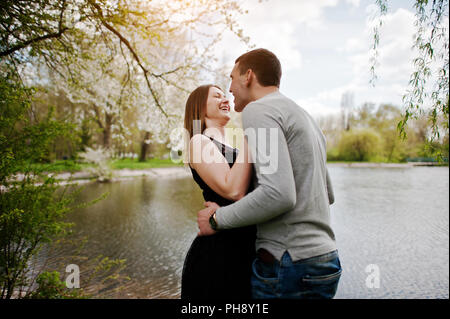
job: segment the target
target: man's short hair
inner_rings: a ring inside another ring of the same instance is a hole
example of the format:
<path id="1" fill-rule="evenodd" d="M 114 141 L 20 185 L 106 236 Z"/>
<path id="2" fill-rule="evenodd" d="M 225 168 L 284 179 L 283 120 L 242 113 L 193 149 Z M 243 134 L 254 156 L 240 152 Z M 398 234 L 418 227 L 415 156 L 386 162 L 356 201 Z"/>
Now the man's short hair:
<path id="1" fill-rule="evenodd" d="M 245 73 L 249 68 L 254 72 L 259 83 L 263 86 L 274 86 L 279 87 L 282 73 L 280 61 L 278 59 L 275 54 L 268 50 L 260 48 L 248 52 L 242 55 L 236 59 L 235 63 L 239 63 L 239 70 L 241 75 Z"/>

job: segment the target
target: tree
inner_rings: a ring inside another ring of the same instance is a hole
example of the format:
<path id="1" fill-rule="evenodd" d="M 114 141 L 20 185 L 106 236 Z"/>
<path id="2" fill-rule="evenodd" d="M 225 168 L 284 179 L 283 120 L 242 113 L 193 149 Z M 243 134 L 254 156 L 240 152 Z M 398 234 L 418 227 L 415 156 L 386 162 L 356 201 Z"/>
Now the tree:
<path id="1" fill-rule="evenodd" d="M 372 127 L 373 121 L 376 120 L 375 117 L 375 111 L 376 109 L 374 104 L 366 102 L 367 103 L 364 103 L 360 106 L 353 110 L 349 117 L 350 118 L 349 122 L 350 122 L 349 126 L 353 128 L 365 128 Z"/>
<path id="2" fill-rule="evenodd" d="M 401 112 L 399 108 L 388 104 L 384 104 L 379 106 L 374 116 L 371 121 L 371 127 L 375 129 L 380 135 L 383 141 L 383 149 L 382 153 L 385 159 L 389 162 L 400 162 L 405 160 L 407 151 L 405 141 L 398 138 L 397 125 L 401 118 Z"/>
<path id="3" fill-rule="evenodd" d="M 351 114 L 353 110 L 354 106 L 354 95 L 352 92 L 348 91 L 348 92 L 343 93 L 341 97 L 341 114 L 342 126 L 345 131 L 349 131 L 350 129 Z"/>
<path id="4" fill-rule="evenodd" d="M 134 68 L 145 83 L 155 105 L 163 114 L 167 115 L 160 101 L 160 96 L 152 83 L 151 79 L 157 79 L 171 85 L 177 85 L 169 79 L 169 75 L 184 69 L 189 64 L 200 66 L 203 58 L 210 57 L 210 48 L 220 40 L 220 32 L 227 28 L 245 40 L 236 20 L 236 14 L 243 14 L 237 1 L 216 0 L 212 1 L 203 0 L 195 1 L 178 1 L 102 0 L 41 0 L 21 1 L 5 0 L 0 6 L 0 56 L 3 62 L 12 65 L 19 74 L 22 66 L 42 60 L 52 71 L 63 74 L 62 69 L 66 70 L 71 80 L 75 80 L 77 75 L 72 68 L 74 58 L 89 58 L 81 48 L 102 42 L 111 52 L 122 54 L 127 61 L 134 61 L 127 64 L 130 71 Z M 140 45 L 146 41 L 161 40 L 169 33 L 185 31 L 191 32 L 197 31 L 203 34 L 203 46 L 190 48 L 190 57 L 196 56 L 191 60 L 184 59 L 174 68 L 158 72 L 158 66 L 164 66 L 160 63 L 153 64 L 146 57 L 152 55 L 151 51 L 142 51 Z M 201 31 L 213 27 L 222 29 L 214 37 Z M 145 40 L 135 42 L 135 37 Z"/>
<path id="5" fill-rule="evenodd" d="M 30 161 L 38 161 L 44 157 L 49 145 L 56 137 L 61 135 L 70 136 L 71 126 L 65 123 L 57 122 L 48 117 L 43 121 L 38 123 L 30 123 L 28 114 L 34 90 L 24 88 L 18 83 L 13 72 L 1 68 L 0 90 L 0 199 L 0 298 L 11 298 L 15 288 L 30 286 L 31 282 L 28 272 L 31 259 L 44 244 L 61 235 L 66 231 L 69 225 L 60 219 L 69 211 L 72 198 L 67 192 L 57 196 L 56 191 L 57 186 L 53 178 L 42 176 L 39 169 L 30 165 Z M 16 177 L 18 172 L 23 174 L 21 179 Z"/>
<path id="6" fill-rule="evenodd" d="M 448 135 L 449 127 L 449 58 L 448 17 L 448 0 L 415 0 L 414 4 L 416 19 L 415 23 L 416 31 L 413 41 L 412 49 L 417 49 L 417 56 L 413 59 L 414 71 L 410 76 L 409 87 L 403 96 L 403 100 L 405 109 L 401 119 L 398 123 L 398 129 L 401 136 L 406 139 L 406 128 L 409 120 L 414 119 L 423 113 L 427 114 L 431 129 L 431 142 L 439 140 L 442 135 Z M 380 19 L 374 30 L 373 56 L 371 70 L 373 84 L 376 78 L 375 69 L 377 57 L 377 50 L 379 42 L 379 30 L 383 22 L 382 18 L 388 11 L 388 0 L 376 0 L 380 13 Z M 438 65 L 437 70 L 433 70 L 433 64 Z"/>
<path id="7" fill-rule="evenodd" d="M 352 130 L 343 132 L 338 146 L 339 156 L 342 159 L 348 161 L 368 161 L 373 160 L 382 148 L 382 141 L 378 133 L 371 129 L 365 129 L 363 130 Z"/>
<path id="8" fill-rule="evenodd" d="M 101 145 L 109 149 L 114 144 L 127 148 L 131 143 L 131 135 L 137 125 L 141 131 L 141 160 L 145 159 L 150 141 L 166 141 L 170 131 L 182 116 L 179 110 L 183 108 L 187 93 L 193 89 L 193 83 L 198 83 L 202 72 L 214 71 L 212 64 L 215 60 L 212 49 L 225 29 L 229 29 L 244 41 L 248 41 L 237 26 L 236 15 L 243 13 L 236 1 L 217 0 L 213 1 L 155 1 L 121 0 L 114 1 L 74 0 L 59 1 L 51 0 L 36 0 L 29 3 L 7 1 L 2 7 L 4 18 L 0 56 L 23 76 L 28 67 L 31 81 L 53 78 L 52 82 L 47 81 L 45 85 L 63 90 L 77 108 L 75 122 L 80 125 L 92 122 L 96 123 L 102 135 Z M 42 18 L 43 11 L 47 13 L 46 20 Z M 13 23 L 13 27 L 6 27 L 7 22 Z M 35 70 L 30 70 L 29 65 L 33 65 Z"/>
<path id="9" fill-rule="evenodd" d="M 0 299 L 19 298 L 69 298 L 88 297 L 80 290 L 70 290 L 60 281 L 58 272 L 51 273 L 36 263 L 37 257 L 42 248 L 47 248 L 62 239 L 70 232 L 71 224 L 64 221 L 64 217 L 75 208 L 90 204 L 86 203 L 74 204 L 74 199 L 78 196 L 81 189 L 75 186 L 59 186 L 56 179 L 44 173 L 52 164 L 40 166 L 35 163 L 47 158 L 49 148 L 60 136 L 71 141 L 74 137 L 74 125 L 63 121 L 54 120 L 51 108 L 43 118 L 37 118 L 33 115 L 32 104 L 36 94 L 34 88 L 24 87 L 14 71 L 1 66 L 0 75 Z M 97 258 L 88 263 L 88 269 L 92 274 L 89 278 L 108 275 L 122 279 L 119 273 L 123 267 L 124 260 L 113 260 L 106 257 L 102 259 Z M 39 260 L 47 260 L 46 256 L 40 256 Z"/>

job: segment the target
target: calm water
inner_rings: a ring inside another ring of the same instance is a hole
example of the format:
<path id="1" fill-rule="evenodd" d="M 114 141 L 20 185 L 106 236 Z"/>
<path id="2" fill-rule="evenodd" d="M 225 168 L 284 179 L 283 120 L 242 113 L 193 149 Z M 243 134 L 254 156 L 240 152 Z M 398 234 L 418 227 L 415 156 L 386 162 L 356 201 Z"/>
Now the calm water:
<path id="1" fill-rule="evenodd" d="M 335 231 L 342 265 L 344 270 L 336 298 L 449 298 L 449 167 L 384 168 L 350 168 L 329 166 L 335 192 L 336 202 L 331 209 L 332 225 Z M 82 200 L 92 199 L 105 192 L 109 192 L 108 198 L 71 215 L 70 220 L 76 223 L 75 229 L 76 235 L 89 237 L 86 256 L 92 258 L 100 254 L 114 258 L 124 258 L 128 261 L 124 273 L 132 278 L 119 297 L 142 298 L 178 298 L 180 293 L 180 279 L 184 257 L 197 232 L 196 221 L 196 212 L 202 208 L 203 200 L 200 190 L 191 178 L 175 178 L 155 179 L 137 178 L 132 180 L 103 184 L 89 184 L 82 193 Z M 365 284 L 370 264 L 378 266 L 380 288 L 368 288 Z M 62 250 L 59 254 L 69 254 L 68 250 Z"/>

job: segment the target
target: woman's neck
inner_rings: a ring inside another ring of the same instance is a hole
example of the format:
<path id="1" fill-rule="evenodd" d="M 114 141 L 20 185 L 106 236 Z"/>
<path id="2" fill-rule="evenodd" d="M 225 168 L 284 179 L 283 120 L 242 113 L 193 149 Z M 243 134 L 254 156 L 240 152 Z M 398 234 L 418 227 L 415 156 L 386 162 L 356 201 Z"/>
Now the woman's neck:
<path id="1" fill-rule="evenodd" d="M 225 127 L 221 126 L 217 126 L 219 127 L 207 127 L 205 130 L 203 134 L 209 137 L 211 137 L 222 143 L 225 143 Z"/>

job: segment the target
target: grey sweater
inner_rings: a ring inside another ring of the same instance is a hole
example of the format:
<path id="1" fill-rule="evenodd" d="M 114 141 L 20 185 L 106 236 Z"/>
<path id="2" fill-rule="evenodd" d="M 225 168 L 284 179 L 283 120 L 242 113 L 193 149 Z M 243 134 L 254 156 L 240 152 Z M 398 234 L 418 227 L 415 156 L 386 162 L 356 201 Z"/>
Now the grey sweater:
<path id="1" fill-rule="evenodd" d="M 242 114 L 243 125 L 254 163 L 255 189 L 240 200 L 228 206 L 219 208 L 216 212 L 216 218 L 219 229 L 236 228 L 257 223 L 257 232 L 256 249 L 265 248 L 280 261 L 284 252 L 288 251 L 293 261 L 299 260 L 327 253 L 336 249 L 334 233 L 330 226 L 330 212 L 329 205 L 335 201 L 326 163 L 326 140 L 320 129 L 308 113 L 294 102 L 277 91 L 247 105 Z"/>

